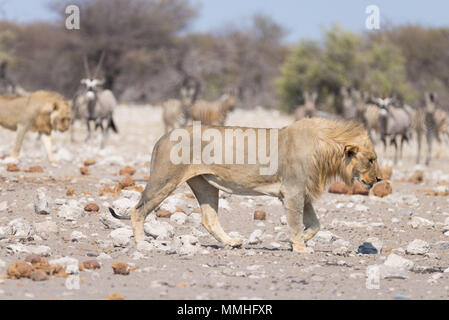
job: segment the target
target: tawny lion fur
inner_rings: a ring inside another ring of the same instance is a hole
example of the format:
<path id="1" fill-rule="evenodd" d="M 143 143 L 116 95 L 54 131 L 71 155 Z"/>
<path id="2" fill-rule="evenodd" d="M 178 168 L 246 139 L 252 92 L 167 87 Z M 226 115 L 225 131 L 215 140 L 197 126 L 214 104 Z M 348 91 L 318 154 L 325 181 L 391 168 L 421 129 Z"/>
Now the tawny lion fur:
<path id="1" fill-rule="evenodd" d="M 70 125 L 70 107 L 68 102 L 60 95 L 56 93 L 47 91 L 38 91 L 26 96 L 14 97 L 4 96 L 0 96 L 0 125 L 9 130 L 17 131 L 17 136 L 15 145 L 11 157 L 18 158 L 25 134 L 29 131 L 37 132 L 43 135 L 41 137 L 50 161 L 54 162 L 51 144 L 51 134 L 52 130 L 67 131 Z"/>
<path id="2" fill-rule="evenodd" d="M 198 200 L 202 213 L 202 224 L 217 240 L 225 245 L 235 247 L 241 246 L 242 240 L 228 236 L 219 224 L 218 215 L 219 190 L 242 195 L 268 195 L 280 198 L 287 212 L 293 250 L 297 252 L 314 252 L 311 248 L 306 247 L 306 242 L 319 231 L 320 225 L 311 202 L 323 193 L 327 184 L 336 177 L 340 177 L 347 185 L 352 185 L 355 179 L 360 180 L 368 189 L 380 180 L 381 174 L 377 162 L 377 156 L 367 133 L 361 125 L 354 122 L 313 118 L 296 122 L 278 131 L 278 170 L 272 175 L 260 175 L 259 169 L 262 165 L 187 164 L 175 165 L 170 160 L 170 153 L 176 142 L 170 141 L 170 135 L 166 135 L 160 139 L 153 150 L 150 177 L 147 185 L 138 204 L 131 212 L 130 217 L 119 217 L 110 209 L 114 217 L 131 220 L 136 243 L 144 238 L 143 222 L 148 215 L 183 182 L 187 182 Z M 245 130 L 250 128 L 224 127 L 207 126 L 219 131 L 223 136 L 226 129 L 238 129 Z M 191 136 L 193 127 L 186 127 Z"/>

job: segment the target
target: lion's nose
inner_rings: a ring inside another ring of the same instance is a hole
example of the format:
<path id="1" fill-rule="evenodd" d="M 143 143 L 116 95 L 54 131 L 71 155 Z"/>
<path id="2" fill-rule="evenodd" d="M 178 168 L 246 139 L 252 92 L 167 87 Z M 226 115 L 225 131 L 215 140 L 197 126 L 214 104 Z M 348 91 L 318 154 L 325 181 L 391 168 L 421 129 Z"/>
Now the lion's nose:
<path id="1" fill-rule="evenodd" d="M 378 183 L 382 181 L 382 178 L 378 177 L 376 178 L 377 182 Z"/>

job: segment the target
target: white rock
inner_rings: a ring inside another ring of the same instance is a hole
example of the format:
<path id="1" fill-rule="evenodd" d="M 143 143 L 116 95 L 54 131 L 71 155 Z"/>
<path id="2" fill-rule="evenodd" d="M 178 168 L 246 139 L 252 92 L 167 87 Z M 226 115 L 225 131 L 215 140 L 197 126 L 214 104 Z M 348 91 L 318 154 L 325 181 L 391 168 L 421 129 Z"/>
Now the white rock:
<path id="1" fill-rule="evenodd" d="M 158 222 L 148 222 L 144 224 L 144 230 L 147 235 L 159 240 L 168 240 L 174 237 L 174 228 L 169 223 L 165 222 L 160 222 L 156 221 Z"/>
<path id="2" fill-rule="evenodd" d="M 82 239 L 86 239 L 87 238 L 82 232 L 78 231 L 77 232 L 76 230 L 71 233 L 71 239 L 74 240 L 78 240 L 78 241 Z"/>
<path id="3" fill-rule="evenodd" d="M 70 200 L 67 204 L 61 206 L 59 210 L 57 216 L 65 219 L 68 221 L 75 221 L 85 215 L 84 208 L 80 207 L 78 201 L 74 200 Z"/>
<path id="4" fill-rule="evenodd" d="M 196 253 L 200 248 L 198 245 L 198 239 L 195 237 L 191 235 L 184 235 L 178 237 L 174 240 L 174 244 L 177 248 L 177 253 L 183 255 L 192 255 Z"/>
<path id="5" fill-rule="evenodd" d="M 25 253 L 29 253 L 28 247 L 24 246 L 26 245 L 18 244 L 10 244 L 5 248 L 12 254 L 18 254 Z"/>
<path id="6" fill-rule="evenodd" d="M 18 218 L 13 220 L 7 225 L 9 226 L 10 234 L 11 234 L 17 237 L 21 237 L 22 238 L 27 237 L 31 234 L 32 230 L 31 226 L 28 222 L 21 218 Z"/>
<path id="7" fill-rule="evenodd" d="M 280 223 L 283 225 L 287 225 L 288 223 L 287 217 L 284 215 L 280 217 Z"/>
<path id="8" fill-rule="evenodd" d="M 193 223 L 195 225 L 199 226 L 202 222 L 202 214 L 194 212 L 195 213 L 191 213 L 188 217 L 187 220 L 189 223 Z"/>
<path id="9" fill-rule="evenodd" d="M 112 209 L 114 209 L 115 213 L 120 216 L 129 216 L 131 209 L 135 207 L 137 204 L 137 202 L 127 198 L 122 198 L 115 200 L 112 204 Z"/>
<path id="10" fill-rule="evenodd" d="M 48 220 L 43 222 L 35 223 L 33 226 L 36 233 L 41 237 L 45 239 L 49 239 L 47 238 L 52 234 L 57 234 L 59 231 L 59 229 L 56 223 L 56 222 Z"/>
<path id="11" fill-rule="evenodd" d="M 131 229 L 127 228 L 120 228 L 113 231 L 109 234 L 109 238 L 111 238 L 114 246 L 117 247 L 125 247 L 129 245 L 133 236 L 133 233 Z"/>
<path id="12" fill-rule="evenodd" d="M 175 223 L 179 225 L 185 224 L 187 220 L 187 215 L 182 212 L 176 212 L 170 216 L 170 221 Z"/>
<path id="13" fill-rule="evenodd" d="M 379 265 L 379 269 L 381 278 L 384 279 L 407 279 L 407 271 L 405 268 L 397 267 L 392 266 L 383 264 L 384 265 Z"/>
<path id="14" fill-rule="evenodd" d="M 253 245 L 260 244 L 262 241 L 263 231 L 259 229 L 257 229 L 253 232 L 252 232 L 248 240 L 248 243 Z"/>
<path id="15" fill-rule="evenodd" d="M 52 253 L 52 251 L 50 247 L 42 245 L 34 247 L 35 246 L 30 246 L 28 247 L 28 251 L 33 254 L 43 257 L 49 257 Z"/>
<path id="16" fill-rule="evenodd" d="M 130 190 L 122 190 L 120 194 L 121 197 L 131 200 L 133 203 L 137 204 L 141 197 L 141 193 L 136 191 Z"/>
<path id="17" fill-rule="evenodd" d="M 57 259 L 51 260 L 48 262 L 52 265 L 61 265 L 65 270 L 68 274 L 78 274 L 79 272 L 79 260 L 71 257 L 65 257 Z"/>
<path id="18" fill-rule="evenodd" d="M 330 232 L 328 231 L 318 231 L 315 236 L 314 239 L 315 241 L 325 243 L 331 243 L 329 242 L 334 241 L 338 238 Z"/>
<path id="19" fill-rule="evenodd" d="M 138 251 L 143 251 L 143 252 L 147 251 L 151 251 L 155 248 L 154 247 L 150 242 L 143 240 L 138 242 L 136 247 Z"/>
<path id="20" fill-rule="evenodd" d="M 428 228 L 434 227 L 435 223 L 432 221 L 421 217 L 415 216 L 414 216 L 408 224 L 412 226 L 412 228 L 416 229 L 421 227 L 425 228 L 430 227 Z"/>
<path id="21" fill-rule="evenodd" d="M 357 204 L 354 209 L 357 211 L 362 212 L 367 212 L 369 211 L 369 207 L 365 206 L 366 205 Z"/>
<path id="22" fill-rule="evenodd" d="M 60 148 L 55 154 L 54 152 L 54 158 L 56 161 L 60 161 L 62 160 L 67 161 L 69 162 L 73 160 L 73 156 L 72 155 L 69 151 L 64 148 Z"/>
<path id="23" fill-rule="evenodd" d="M 123 228 L 127 226 L 119 220 L 111 216 L 112 215 L 108 212 L 103 212 L 99 215 L 99 219 L 102 224 L 108 229 L 114 229 Z"/>
<path id="24" fill-rule="evenodd" d="M 112 258 L 111 256 L 107 254 L 102 252 L 103 253 L 100 253 L 98 257 L 95 259 L 100 260 L 111 260 Z"/>
<path id="25" fill-rule="evenodd" d="M 418 239 L 416 239 L 413 241 L 407 246 L 406 251 L 407 254 L 416 255 L 421 255 L 426 254 L 429 250 L 429 244 L 425 241 Z"/>
<path id="26" fill-rule="evenodd" d="M 44 188 L 41 188 L 37 189 L 36 194 L 34 200 L 34 210 L 36 214 L 45 215 L 46 215 L 50 214 L 49 203 L 47 199 L 46 193 L 46 189 Z"/>
<path id="27" fill-rule="evenodd" d="M 287 233 L 281 231 L 276 234 L 275 239 L 276 241 L 287 242 L 289 241 L 289 237 Z"/>
<path id="28" fill-rule="evenodd" d="M 412 269 L 414 265 L 413 261 L 403 258 L 393 253 L 391 253 L 387 258 L 383 265 L 385 265 L 398 268 L 402 268 L 406 270 L 410 270 Z"/>
<path id="29" fill-rule="evenodd" d="M 351 243 L 343 239 L 338 239 L 332 243 L 332 246 L 337 247 L 342 247 L 349 248 L 351 245 Z"/>

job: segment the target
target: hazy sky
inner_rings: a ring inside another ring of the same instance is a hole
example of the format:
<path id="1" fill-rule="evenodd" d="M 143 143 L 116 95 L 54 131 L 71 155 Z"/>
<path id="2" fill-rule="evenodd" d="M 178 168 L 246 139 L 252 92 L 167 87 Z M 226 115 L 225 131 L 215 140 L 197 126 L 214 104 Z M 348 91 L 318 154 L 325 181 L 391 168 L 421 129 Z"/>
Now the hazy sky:
<path id="1" fill-rule="evenodd" d="M 381 22 L 389 21 L 396 25 L 408 23 L 415 23 L 425 26 L 444 26 L 449 27 L 449 0 L 328 0 L 194 0 L 190 1 L 201 6 L 200 15 L 192 26 L 191 30 L 204 32 L 216 30 L 227 25 L 245 25 L 255 13 L 261 13 L 270 16 L 285 27 L 289 31 L 287 39 L 290 43 L 301 38 L 311 38 L 316 39 L 320 38 L 322 27 L 327 27 L 338 21 L 344 28 L 356 31 L 364 31 L 366 16 L 365 10 L 368 5 L 376 5 L 380 8 Z M 47 7 L 48 0 L 0 0 L 1 17 L 23 22 L 38 20 L 49 20 L 54 18 L 54 14 Z"/>

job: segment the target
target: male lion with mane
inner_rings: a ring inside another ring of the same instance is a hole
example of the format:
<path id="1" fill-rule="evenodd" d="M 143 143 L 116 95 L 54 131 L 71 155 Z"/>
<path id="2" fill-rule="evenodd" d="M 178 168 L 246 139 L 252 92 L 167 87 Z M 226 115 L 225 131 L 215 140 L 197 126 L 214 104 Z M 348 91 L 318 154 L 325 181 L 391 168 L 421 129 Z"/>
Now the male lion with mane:
<path id="1" fill-rule="evenodd" d="M 170 138 L 170 134 L 163 136 L 154 147 L 152 157 L 150 178 L 138 204 L 132 210 L 130 216 L 118 216 L 111 207 L 110 213 L 116 218 L 131 220 L 136 243 L 144 238 L 143 223 L 148 214 L 158 207 L 180 183 L 187 182 L 198 200 L 202 214 L 202 224 L 217 240 L 227 246 L 238 247 L 242 245 L 241 239 L 233 238 L 226 234 L 219 223 L 217 212 L 219 207 L 219 190 L 240 195 L 270 195 L 280 199 L 286 209 L 293 251 L 303 253 L 310 253 L 314 251 L 305 244 L 319 231 L 320 225 L 311 202 L 322 194 L 327 184 L 339 176 L 346 184 L 352 185 L 357 179 L 368 189 L 381 180 L 381 174 L 377 161 L 377 156 L 368 134 L 361 124 L 347 121 L 312 118 L 299 121 L 278 131 L 278 167 L 273 175 L 259 175 L 260 164 L 251 165 L 205 164 L 173 164 L 170 160 L 170 153 L 175 144 Z M 224 135 L 225 129 L 255 129 L 251 128 L 222 127 L 209 126 Z M 185 128 L 192 138 L 193 126 Z"/>
<path id="2" fill-rule="evenodd" d="M 50 161 L 55 162 L 52 152 L 51 134 L 52 130 L 67 131 L 70 125 L 70 106 L 63 96 L 53 92 L 45 91 L 37 91 L 26 96 L 13 97 L 7 96 L 0 96 L 0 126 L 10 130 L 17 131 L 17 135 L 15 145 L 11 157 L 18 158 L 24 137 L 27 131 L 33 131 L 41 134 L 42 141 L 46 149 Z"/>

